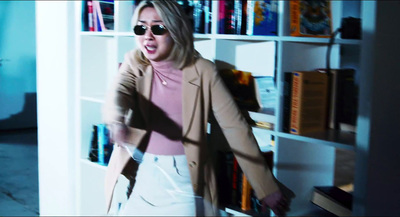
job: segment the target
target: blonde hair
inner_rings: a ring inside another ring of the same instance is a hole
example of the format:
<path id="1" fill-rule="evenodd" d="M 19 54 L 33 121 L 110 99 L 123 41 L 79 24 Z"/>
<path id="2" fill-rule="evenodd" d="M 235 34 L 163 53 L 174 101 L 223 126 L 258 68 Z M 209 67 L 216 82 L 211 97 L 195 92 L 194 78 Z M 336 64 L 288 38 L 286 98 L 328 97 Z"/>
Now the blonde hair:
<path id="1" fill-rule="evenodd" d="M 194 43 L 193 32 L 191 24 L 187 16 L 179 4 L 174 1 L 168 0 L 145 0 L 141 2 L 136 8 L 131 21 L 132 28 L 137 24 L 140 14 L 144 8 L 151 7 L 155 8 L 158 14 L 161 18 L 169 32 L 174 42 L 174 44 L 170 54 L 166 60 L 172 60 L 177 68 L 181 69 L 194 63 L 195 61 L 200 55 L 194 48 Z M 137 49 L 135 53 L 135 57 L 138 62 L 145 65 L 149 65 L 150 63 L 148 59 L 144 55 L 140 49 Z"/>

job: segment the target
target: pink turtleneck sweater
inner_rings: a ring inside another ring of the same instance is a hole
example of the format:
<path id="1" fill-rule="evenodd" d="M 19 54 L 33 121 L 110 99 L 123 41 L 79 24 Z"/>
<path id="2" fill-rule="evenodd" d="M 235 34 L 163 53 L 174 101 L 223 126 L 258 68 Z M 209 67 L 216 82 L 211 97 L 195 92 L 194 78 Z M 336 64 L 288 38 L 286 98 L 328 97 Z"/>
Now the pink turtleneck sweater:
<path id="1" fill-rule="evenodd" d="M 151 130 L 149 142 L 146 151 L 147 152 L 158 155 L 179 155 L 184 154 L 184 150 L 182 140 L 182 71 L 173 67 L 173 63 L 169 61 L 155 62 L 152 61 L 151 64 L 153 68 L 153 75 L 151 95 L 151 102 L 154 106 L 150 106 L 150 118 L 149 129 Z"/>

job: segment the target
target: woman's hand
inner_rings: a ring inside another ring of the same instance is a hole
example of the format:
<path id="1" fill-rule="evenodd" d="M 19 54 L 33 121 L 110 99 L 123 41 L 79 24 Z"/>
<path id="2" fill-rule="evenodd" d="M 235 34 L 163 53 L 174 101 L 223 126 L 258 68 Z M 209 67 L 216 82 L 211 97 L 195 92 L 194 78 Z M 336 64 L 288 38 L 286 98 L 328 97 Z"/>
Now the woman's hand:
<path id="1" fill-rule="evenodd" d="M 278 216 L 285 216 L 287 211 L 289 210 L 289 204 L 287 200 L 280 190 L 277 191 L 269 195 L 262 199 L 262 211 L 264 212 L 268 211 L 266 209 L 267 207 L 271 208 L 274 213 Z"/>
<path id="2" fill-rule="evenodd" d="M 111 133 L 110 134 L 110 138 L 113 143 L 117 143 L 118 146 L 121 146 L 125 144 L 126 142 L 127 137 L 127 133 L 128 129 L 126 125 L 121 123 L 115 123 L 111 124 L 111 130 L 110 128 Z"/>

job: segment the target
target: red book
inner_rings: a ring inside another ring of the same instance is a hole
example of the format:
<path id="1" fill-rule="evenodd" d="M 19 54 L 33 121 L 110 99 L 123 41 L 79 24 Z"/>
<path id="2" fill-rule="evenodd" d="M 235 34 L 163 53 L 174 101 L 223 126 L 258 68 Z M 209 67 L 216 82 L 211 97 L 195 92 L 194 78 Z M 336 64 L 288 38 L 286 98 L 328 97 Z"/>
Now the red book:
<path id="1" fill-rule="evenodd" d="M 238 195 L 238 184 L 239 166 L 236 157 L 234 157 L 233 164 L 232 181 L 232 199 L 231 203 L 234 204 L 236 204 L 238 201 L 239 200 Z"/>
<path id="2" fill-rule="evenodd" d="M 88 12 L 88 23 L 89 31 L 94 31 L 93 13 L 93 5 L 92 0 L 88 0 L 87 2 Z"/>
<path id="3" fill-rule="evenodd" d="M 219 2 L 218 21 L 218 29 L 219 29 L 218 33 L 220 34 L 224 34 L 225 32 L 225 0 L 220 0 Z"/>

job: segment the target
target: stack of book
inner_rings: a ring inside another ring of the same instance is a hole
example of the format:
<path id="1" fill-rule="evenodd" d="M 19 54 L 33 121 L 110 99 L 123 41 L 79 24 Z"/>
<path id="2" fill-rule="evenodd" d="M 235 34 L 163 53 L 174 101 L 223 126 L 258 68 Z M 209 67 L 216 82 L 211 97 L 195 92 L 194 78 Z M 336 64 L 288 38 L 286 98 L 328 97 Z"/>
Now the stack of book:
<path id="1" fill-rule="evenodd" d="M 182 6 L 182 7 L 192 23 L 193 31 L 195 33 L 201 33 L 206 34 L 211 33 L 211 12 L 212 14 L 211 0 L 178 0 L 177 3 Z"/>

